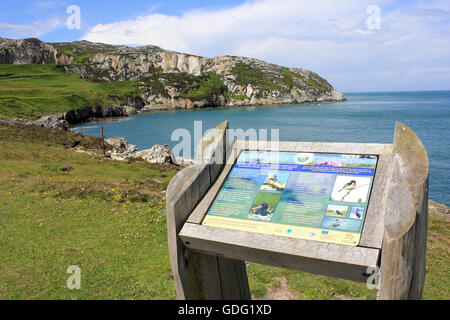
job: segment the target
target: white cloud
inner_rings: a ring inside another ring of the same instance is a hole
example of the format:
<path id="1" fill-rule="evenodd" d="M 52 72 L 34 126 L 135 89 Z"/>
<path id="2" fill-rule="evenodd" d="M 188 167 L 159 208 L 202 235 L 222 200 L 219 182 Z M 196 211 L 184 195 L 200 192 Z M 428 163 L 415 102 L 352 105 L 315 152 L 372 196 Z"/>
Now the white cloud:
<path id="1" fill-rule="evenodd" d="M 412 69 L 437 70 L 449 67 L 450 40 L 448 36 L 450 23 L 448 1 L 420 1 L 399 4 L 395 1 L 353 0 L 338 1 L 330 0 L 303 1 L 295 0 L 263 0 L 246 2 L 231 8 L 207 11 L 203 10 L 193 10 L 185 12 L 180 16 L 152 13 L 135 19 L 95 25 L 82 38 L 87 40 L 112 44 L 124 44 L 137 45 L 154 44 L 166 49 L 213 57 L 224 54 L 251 56 L 283 65 L 309 68 L 320 73 L 340 90 L 363 90 L 370 87 L 381 89 L 418 89 L 426 80 L 431 89 L 437 86 L 450 88 L 450 84 L 433 81 L 433 73 L 420 74 L 426 78 L 415 78 L 408 74 Z M 373 3 L 381 8 L 381 29 L 369 30 L 366 22 L 369 16 L 366 10 Z M 390 69 L 399 77 L 406 76 L 408 82 L 399 84 L 398 77 L 389 79 L 382 73 Z"/>
<path id="2" fill-rule="evenodd" d="M 362 21 L 367 18 L 365 10 L 372 1 L 345 0 L 346 5 L 338 4 L 334 1 L 315 1 L 313 4 L 309 1 L 277 0 L 265 0 L 261 1 L 248 2 L 232 8 L 213 11 L 194 10 L 186 12 L 181 17 L 158 14 L 152 14 L 139 17 L 134 20 L 121 21 L 108 24 L 100 24 L 95 26 L 84 35 L 83 39 L 94 41 L 101 41 L 113 44 L 156 44 L 168 49 L 181 50 L 215 52 L 210 49 L 224 40 L 237 43 L 249 37 L 254 37 L 262 39 L 273 36 L 309 39 L 329 39 L 333 34 L 344 33 L 355 33 L 351 29 Z"/>
<path id="3" fill-rule="evenodd" d="M 0 28 L 4 37 L 12 38 L 35 37 L 39 37 L 49 32 L 57 29 L 63 26 L 66 22 L 59 18 L 53 17 L 43 21 L 35 21 L 29 24 L 18 24 L 0 23 Z"/>
<path id="4" fill-rule="evenodd" d="M 34 1 L 26 6 L 24 6 L 24 10 L 21 16 L 24 23 L 12 23 L 0 22 L 0 28 L 2 37 L 14 38 L 41 37 L 52 31 L 65 27 L 67 16 L 59 12 L 62 11 L 65 13 L 65 2 L 58 0 L 47 0 L 43 1 Z M 37 20 L 36 17 L 40 17 Z"/>

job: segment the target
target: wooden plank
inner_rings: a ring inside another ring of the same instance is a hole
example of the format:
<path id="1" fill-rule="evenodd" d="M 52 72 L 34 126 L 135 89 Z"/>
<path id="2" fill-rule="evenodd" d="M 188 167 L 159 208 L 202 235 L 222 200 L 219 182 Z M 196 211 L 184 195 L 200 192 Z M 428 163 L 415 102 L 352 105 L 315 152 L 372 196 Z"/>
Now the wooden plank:
<path id="1" fill-rule="evenodd" d="M 393 182 L 389 192 L 388 219 L 386 227 L 384 243 L 383 242 L 381 265 L 382 271 L 381 282 L 378 299 L 407 299 L 412 276 L 413 252 L 411 252 L 414 235 L 415 210 L 411 196 L 405 188 L 397 183 Z"/>
<path id="2" fill-rule="evenodd" d="M 200 190 L 205 190 L 210 183 L 209 178 L 209 167 L 206 165 L 195 165 L 184 169 L 177 174 L 172 180 L 168 187 L 166 194 L 166 212 L 169 254 L 172 270 L 174 277 L 176 291 L 178 299 L 200 299 L 200 284 L 197 279 L 193 268 L 186 263 L 185 257 L 186 253 L 184 245 L 179 239 L 178 234 L 190 213 L 202 196 Z"/>
<path id="3" fill-rule="evenodd" d="M 361 235 L 359 246 L 375 248 L 381 248 L 382 246 L 384 229 L 384 225 L 388 202 L 388 192 L 392 175 L 392 164 L 393 160 L 392 155 L 384 154 L 379 156 L 371 193 L 363 228 Z"/>
<path id="4" fill-rule="evenodd" d="M 187 222 L 192 223 L 196 223 L 201 224 L 208 210 L 212 204 L 215 198 L 223 184 L 226 180 L 237 158 L 238 154 L 237 149 L 233 147 L 233 151 L 230 155 L 224 168 L 219 176 L 217 180 L 200 202 L 189 217 Z"/>
<path id="5" fill-rule="evenodd" d="M 378 299 L 420 299 L 422 295 L 426 272 L 426 243 L 428 222 L 428 194 L 429 162 L 427 152 L 420 140 L 411 129 L 400 123 L 396 123 L 393 154 L 394 158 L 392 180 L 390 188 L 387 214 L 385 218 L 385 226 L 382 250 L 381 265 L 381 282 L 378 294 Z"/>
<path id="6" fill-rule="evenodd" d="M 227 137 L 228 121 L 224 121 L 216 127 L 210 130 L 199 142 L 196 149 L 195 156 L 195 163 L 202 164 L 206 163 L 210 165 L 210 178 L 211 182 L 215 181 L 222 170 L 224 164 L 226 160 L 226 149 Z"/>
<path id="7" fill-rule="evenodd" d="M 210 187 L 224 162 L 225 133 L 224 129 L 229 123 L 223 122 L 215 131 L 217 136 L 209 136 L 201 150 L 202 159 L 199 164 L 193 165 L 179 172 L 171 181 L 166 192 L 166 209 L 169 255 L 178 299 L 249 299 L 250 296 L 244 262 L 230 259 L 224 260 L 212 255 L 192 251 L 185 247 L 178 236 L 179 232 L 192 211 Z M 220 155 L 214 159 L 207 158 Z"/>
<path id="8" fill-rule="evenodd" d="M 367 267 L 375 267 L 378 261 L 379 249 L 346 246 L 342 245 L 264 234 L 211 227 L 190 223 L 186 223 L 180 233 L 180 237 L 187 247 L 200 252 L 206 252 L 228 258 L 265 264 L 335 277 L 362 282 L 367 280 Z"/>
<path id="9" fill-rule="evenodd" d="M 221 292 L 222 299 L 227 300 L 232 300 L 238 297 L 242 300 L 251 300 L 251 295 L 247 275 L 246 269 L 244 261 L 222 257 L 218 256 L 217 258 L 219 271 Z"/>
<path id="10" fill-rule="evenodd" d="M 408 299 L 417 300 L 421 298 L 423 292 L 426 274 L 426 257 L 428 222 L 428 177 L 426 181 L 422 186 L 423 190 L 422 192 L 418 192 L 422 197 L 419 202 L 416 214 L 416 232 L 414 241 L 415 245 L 414 250 L 415 263 L 414 264 L 413 275 L 409 292 Z"/>
<path id="11" fill-rule="evenodd" d="M 371 143 L 367 144 L 363 143 L 341 143 L 319 142 L 290 142 L 282 141 L 278 142 L 266 141 L 248 141 L 238 140 L 236 143 L 236 147 L 242 150 L 280 151 L 283 152 L 306 152 L 333 153 L 377 155 L 386 154 L 392 154 L 392 144 L 377 144 Z"/>

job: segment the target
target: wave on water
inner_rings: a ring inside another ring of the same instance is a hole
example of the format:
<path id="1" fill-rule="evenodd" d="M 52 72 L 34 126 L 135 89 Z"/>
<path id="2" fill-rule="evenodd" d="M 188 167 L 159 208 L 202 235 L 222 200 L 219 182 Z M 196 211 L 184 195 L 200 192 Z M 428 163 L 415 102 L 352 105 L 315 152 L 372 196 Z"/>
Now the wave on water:
<path id="1" fill-rule="evenodd" d="M 71 128 L 71 131 L 76 132 L 85 132 L 90 130 L 88 129 L 96 129 L 99 127 L 97 126 L 82 126 L 84 127 L 79 127 Z"/>

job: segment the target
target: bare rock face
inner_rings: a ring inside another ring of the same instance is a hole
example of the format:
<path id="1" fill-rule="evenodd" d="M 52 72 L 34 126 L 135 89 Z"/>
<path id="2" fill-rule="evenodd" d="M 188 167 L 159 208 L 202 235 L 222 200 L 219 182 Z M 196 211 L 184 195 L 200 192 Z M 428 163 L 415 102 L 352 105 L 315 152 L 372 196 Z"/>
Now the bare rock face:
<path id="1" fill-rule="evenodd" d="M 125 160 L 131 157 L 134 157 L 138 151 L 138 150 L 137 146 L 126 143 L 128 142 L 123 138 L 109 138 L 111 139 L 106 139 L 105 142 L 113 147 L 112 151 L 108 151 L 108 154 L 112 159 L 117 160 Z"/>
<path id="2" fill-rule="evenodd" d="M 167 145 L 154 145 L 152 148 L 145 150 L 137 152 L 136 157 L 142 159 L 151 163 L 166 164 L 177 164 L 175 157 L 171 148 Z"/>
<path id="3" fill-rule="evenodd" d="M 120 153 L 124 152 L 127 148 L 127 141 L 123 138 L 116 138 L 112 137 L 114 138 L 105 139 L 105 142 L 109 144 L 113 147 L 113 150 L 119 153 Z"/>
<path id="4" fill-rule="evenodd" d="M 57 50 L 51 45 L 34 38 L 24 39 L 20 40 L 6 39 L 0 38 L 0 64 L 72 64 L 75 59 Z"/>
<path id="5" fill-rule="evenodd" d="M 66 119 L 65 120 L 65 115 L 64 113 L 62 114 L 58 114 L 46 116 L 41 117 L 40 119 L 36 121 L 38 125 L 47 128 L 54 129 L 67 130 L 70 126 Z"/>
<path id="6" fill-rule="evenodd" d="M 11 125 L 17 125 L 15 124 L 24 125 L 29 125 L 38 126 L 50 129 L 68 130 L 69 126 L 67 122 L 64 118 L 64 114 L 57 114 L 55 115 L 45 116 L 36 121 L 29 120 L 21 118 L 16 118 L 12 120 L 0 119 L 1 122 L 7 123 Z"/>
<path id="7" fill-rule="evenodd" d="M 133 158 L 137 159 L 141 159 L 148 162 L 152 163 L 165 164 L 173 164 L 178 165 L 173 152 L 170 147 L 166 145 L 154 145 L 152 148 L 140 151 L 139 152 L 137 146 L 126 143 L 128 142 L 123 138 L 111 138 L 105 140 L 106 143 L 112 146 L 112 151 L 108 151 L 108 155 L 115 160 L 125 160 Z"/>
<path id="8" fill-rule="evenodd" d="M 428 205 L 429 213 L 434 214 L 445 214 L 449 215 L 450 213 L 450 208 L 449 208 L 444 204 L 438 203 L 434 201 L 430 200 L 429 199 Z"/>

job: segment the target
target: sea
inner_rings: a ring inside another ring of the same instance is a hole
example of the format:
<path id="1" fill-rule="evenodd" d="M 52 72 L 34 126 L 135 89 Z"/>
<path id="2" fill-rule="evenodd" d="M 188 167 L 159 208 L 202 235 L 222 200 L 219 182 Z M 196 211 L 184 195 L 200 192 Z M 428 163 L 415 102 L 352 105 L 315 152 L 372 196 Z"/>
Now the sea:
<path id="1" fill-rule="evenodd" d="M 334 103 L 241 107 L 231 107 L 200 109 L 181 111 L 163 111 L 136 115 L 110 122 L 90 123 L 77 126 L 74 131 L 94 136 L 100 136 L 100 124 L 104 127 L 105 138 L 116 137 L 123 137 L 131 144 L 137 145 L 140 150 L 150 148 L 156 144 L 167 144 L 173 148 L 181 142 L 185 143 L 190 142 L 191 150 L 180 156 L 189 158 L 202 133 L 228 119 L 230 129 L 242 129 L 246 131 L 250 129 L 258 134 L 258 139 L 264 139 L 263 133 L 267 130 L 267 140 L 276 137 L 276 129 L 281 141 L 347 142 L 364 143 L 393 143 L 395 123 L 398 121 L 410 127 L 417 135 L 427 150 L 430 162 L 430 176 L 429 199 L 445 204 L 450 207 L 450 91 L 418 91 L 416 92 L 371 92 L 343 93 L 349 101 Z"/>

